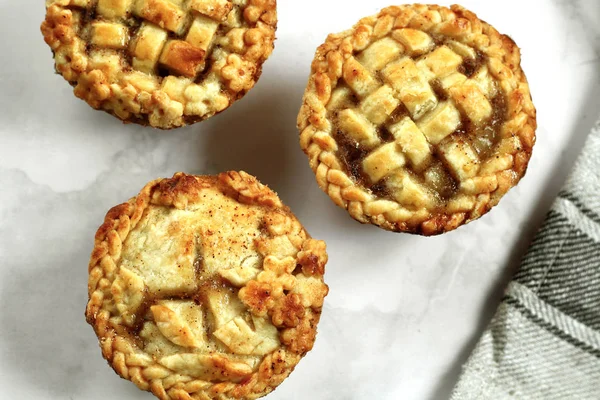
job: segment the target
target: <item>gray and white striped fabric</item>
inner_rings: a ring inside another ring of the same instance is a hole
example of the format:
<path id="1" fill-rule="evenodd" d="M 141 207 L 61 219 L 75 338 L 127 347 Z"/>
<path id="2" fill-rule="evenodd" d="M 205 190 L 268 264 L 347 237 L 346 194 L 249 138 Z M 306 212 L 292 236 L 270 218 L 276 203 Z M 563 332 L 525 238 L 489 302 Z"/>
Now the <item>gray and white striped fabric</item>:
<path id="1" fill-rule="evenodd" d="M 524 259 L 518 272 L 509 286 L 500 307 L 464 367 L 462 375 L 453 392 L 452 400 L 557 399 L 600 400 L 600 120 L 593 130 L 570 178 L 559 195 Z"/>

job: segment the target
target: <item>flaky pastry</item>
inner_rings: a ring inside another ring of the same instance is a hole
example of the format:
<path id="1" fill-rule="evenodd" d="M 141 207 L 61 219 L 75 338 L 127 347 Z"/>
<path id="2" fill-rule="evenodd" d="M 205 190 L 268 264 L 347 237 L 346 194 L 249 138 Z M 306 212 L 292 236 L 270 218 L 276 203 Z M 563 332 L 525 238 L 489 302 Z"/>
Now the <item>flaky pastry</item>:
<path id="1" fill-rule="evenodd" d="M 170 179 L 160 179 L 147 184 L 136 197 L 110 210 L 97 232 L 89 266 L 89 300 L 85 316 L 97 334 L 103 355 L 118 374 L 163 400 L 200 399 L 256 399 L 274 390 L 291 372 L 303 356 L 312 349 L 324 299 L 329 290 L 323 278 L 327 256 L 324 242 L 312 239 L 291 212 L 272 191 L 244 172 L 228 172 L 216 176 L 194 176 L 177 173 Z"/>
<path id="2" fill-rule="evenodd" d="M 416 5 L 390 6 L 374 16 L 362 19 L 351 30 L 331 35 L 317 50 L 298 120 L 301 147 L 307 155 L 320 187 L 356 220 L 377 225 L 385 229 L 429 235 L 443 233 L 478 218 L 490 210 L 510 188 L 517 184 L 525 173 L 535 140 L 536 115 L 526 78 L 520 66 L 520 50 L 514 42 L 461 6 Z"/>
<path id="3" fill-rule="evenodd" d="M 46 0 L 47 14 L 41 28 L 45 40 L 54 53 L 56 71 L 75 87 L 74 93 L 94 108 L 106 111 L 125 121 L 166 129 L 178 127 L 198 122 L 224 110 L 254 86 L 262 71 L 262 65 L 272 52 L 277 21 L 276 0 Z"/>

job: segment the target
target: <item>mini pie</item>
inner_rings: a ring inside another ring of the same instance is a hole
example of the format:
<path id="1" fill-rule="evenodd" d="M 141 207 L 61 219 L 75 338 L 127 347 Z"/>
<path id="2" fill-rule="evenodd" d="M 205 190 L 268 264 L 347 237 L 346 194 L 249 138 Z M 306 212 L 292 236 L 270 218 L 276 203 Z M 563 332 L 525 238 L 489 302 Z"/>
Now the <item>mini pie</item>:
<path id="1" fill-rule="evenodd" d="M 521 179 L 526 170 L 535 140 L 536 115 L 526 78 L 520 66 L 520 50 L 508 36 L 502 35 L 470 11 L 455 5 L 450 8 L 433 5 L 405 5 L 383 9 L 378 15 L 362 19 L 351 30 L 331 35 L 317 50 L 298 120 L 301 147 L 307 155 L 320 187 L 355 219 L 363 223 L 371 223 L 389 230 L 431 235 L 443 233 L 480 217 L 497 204 L 502 196 Z"/>
<path id="2" fill-rule="evenodd" d="M 272 191 L 244 172 L 229 172 L 215 176 L 194 176 L 178 173 L 172 178 L 153 181 L 144 187 L 138 196 L 110 210 L 97 232 L 89 266 L 89 300 L 85 315 L 98 336 L 103 355 L 118 374 L 162 399 L 256 399 L 272 391 L 284 380 L 313 345 L 324 298 L 329 293 L 323 277 L 327 256 L 324 242 L 312 239 L 291 212 Z"/>
<path id="3" fill-rule="evenodd" d="M 254 86 L 262 71 L 262 65 L 272 52 L 277 21 L 276 0 L 46 0 L 47 14 L 41 28 L 45 40 L 54 53 L 56 71 L 75 87 L 74 93 L 94 108 L 106 111 L 125 121 L 166 129 L 175 128 L 200 121 L 224 110 Z"/>

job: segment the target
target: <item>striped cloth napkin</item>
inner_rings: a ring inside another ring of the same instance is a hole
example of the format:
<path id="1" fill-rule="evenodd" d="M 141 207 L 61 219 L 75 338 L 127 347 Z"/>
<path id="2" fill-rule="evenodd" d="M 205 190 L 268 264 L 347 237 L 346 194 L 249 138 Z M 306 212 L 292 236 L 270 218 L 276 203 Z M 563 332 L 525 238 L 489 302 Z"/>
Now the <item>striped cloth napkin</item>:
<path id="1" fill-rule="evenodd" d="M 558 197 L 523 260 L 519 271 L 509 285 L 499 308 L 466 364 L 452 395 L 451 400 L 499 400 L 510 399 L 577 400 L 600 399 L 600 121 L 597 121 L 570 178 Z"/>

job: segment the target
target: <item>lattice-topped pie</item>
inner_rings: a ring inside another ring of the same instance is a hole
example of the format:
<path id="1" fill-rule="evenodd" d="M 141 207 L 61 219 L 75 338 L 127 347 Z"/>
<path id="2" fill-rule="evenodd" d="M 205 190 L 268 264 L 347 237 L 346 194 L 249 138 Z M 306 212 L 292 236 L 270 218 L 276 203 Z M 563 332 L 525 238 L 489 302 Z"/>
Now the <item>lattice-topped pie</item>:
<path id="1" fill-rule="evenodd" d="M 291 212 L 272 191 L 244 172 L 227 172 L 216 177 L 176 174 L 173 178 L 153 181 L 144 187 L 138 196 L 110 210 L 97 233 L 89 267 L 89 300 L 85 315 L 98 336 L 103 355 L 120 376 L 133 382 L 141 389 L 150 391 L 161 399 L 255 399 L 272 391 L 284 380 L 313 345 L 324 299 L 329 290 L 323 278 L 327 256 L 324 242 L 312 239 Z"/>
<path id="2" fill-rule="evenodd" d="M 362 19 L 353 29 L 329 36 L 324 44 L 318 48 L 312 67 L 312 72 L 298 119 L 301 146 L 307 155 L 320 187 L 338 204 L 360 222 L 376 224 L 385 229 L 430 235 L 445 232 L 477 218 L 489 211 L 525 173 L 535 140 L 536 115 L 526 78 L 520 66 L 520 50 L 513 41 L 460 6 L 406 5 L 383 9 L 378 15 Z"/>
<path id="3" fill-rule="evenodd" d="M 89 103 L 92 107 L 104 110 L 127 122 L 133 122 L 164 129 L 174 128 L 203 120 L 222 111 L 252 88 L 260 76 L 263 63 L 272 52 L 277 20 L 276 0 L 46 0 L 47 14 L 41 28 L 45 40 L 54 52 L 56 70 L 75 87 L 75 95 Z"/>

